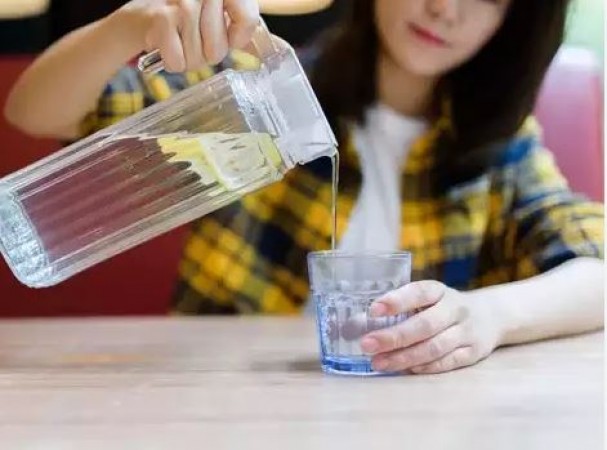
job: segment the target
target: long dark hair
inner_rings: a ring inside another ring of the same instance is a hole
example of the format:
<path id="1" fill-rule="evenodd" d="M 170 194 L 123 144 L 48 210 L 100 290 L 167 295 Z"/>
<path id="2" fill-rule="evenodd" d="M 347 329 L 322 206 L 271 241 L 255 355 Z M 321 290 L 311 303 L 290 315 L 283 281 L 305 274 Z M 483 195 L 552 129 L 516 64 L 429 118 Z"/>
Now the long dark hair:
<path id="1" fill-rule="evenodd" d="M 544 75 L 563 38 L 569 0 L 513 0 L 503 24 L 493 37 L 477 55 L 445 76 L 435 94 L 435 106 L 447 96 L 450 105 L 451 127 L 450 132 L 444 132 L 436 142 L 437 168 L 442 185 L 463 181 L 482 173 L 495 159 L 501 146 L 496 144 L 515 135 L 531 112 Z M 350 0 L 350 8 L 344 18 L 326 37 L 312 75 L 312 84 L 327 115 L 341 140 L 345 138 L 343 120 L 363 121 L 365 109 L 376 101 L 376 71 L 379 43 L 374 17 L 374 0 Z"/>

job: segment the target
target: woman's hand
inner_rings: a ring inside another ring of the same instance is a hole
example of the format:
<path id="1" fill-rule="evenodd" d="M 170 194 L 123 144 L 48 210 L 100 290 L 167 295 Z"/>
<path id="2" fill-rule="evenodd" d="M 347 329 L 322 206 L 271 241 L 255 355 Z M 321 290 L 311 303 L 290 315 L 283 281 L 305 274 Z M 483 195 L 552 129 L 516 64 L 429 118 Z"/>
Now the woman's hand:
<path id="1" fill-rule="evenodd" d="M 159 49 L 166 69 L 173 72 L 199 69 L 207 64 L 217 64 L 225 58 L 230 48 L 241 48 L 249 44 L 260 17 L 257 0 L 132 0 L 114 14 L 121 19 L 121 23 L 127 23 L 131 32 L 131 41 L 135 42 L 141 51 Z"/>
<path id="2" fill-rule="evenodd" d="M 413 282 L 374 301 L 368 313 L 373 317 L 380 317 L 406 313 L 413 313 L 409 318 L 395 326 L 370 332 L 361 339 L 362 350 L 373 355 L 373 367 L 380 371 L 409 371 L 415 373 L 433 373 L 444 372 L 474 364 L 488 356 L 498 345 L 499 331 L 497 319 L 490 308 L 490 304 L 472 294 L 461 293 L 435 281 Z"/>

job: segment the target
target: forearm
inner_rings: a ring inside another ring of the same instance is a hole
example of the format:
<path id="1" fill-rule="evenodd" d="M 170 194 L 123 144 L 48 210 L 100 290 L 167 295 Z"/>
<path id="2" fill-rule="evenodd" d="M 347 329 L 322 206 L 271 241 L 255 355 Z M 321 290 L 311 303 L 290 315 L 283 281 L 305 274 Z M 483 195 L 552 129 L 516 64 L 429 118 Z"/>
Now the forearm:
<path id="1" fill-rule="evenodd" d="M 471 292 L 472 297 L 480 302 L 485 302 L 491 308 L 499 326 L 499 345 L 508 345 L 602 329 L 604 320 L 603 311 L 604 294 L 603 290 L 605 266 L 602 260 L 587 258 L 579 258 L 568 262 L 542 275 L 526 280 L 478 290 Z"/>
<path id="2" fill-rule="evenodd" d="M 67 138 L 77 137 L 78 126 L 87 114 L 94 109 L 97 101 L 106 84 L 125 62 L 141 51 L 142 47 L 140 40 L 133 38 L 134 31 L 128 27 L 124 21 L 112 15 L 69 34 L 47 50 L 23 75 L 16 84 L 8 98 L 5 109 L 5 114 L 8 120 L 17 127 L 30 134 Z"/>

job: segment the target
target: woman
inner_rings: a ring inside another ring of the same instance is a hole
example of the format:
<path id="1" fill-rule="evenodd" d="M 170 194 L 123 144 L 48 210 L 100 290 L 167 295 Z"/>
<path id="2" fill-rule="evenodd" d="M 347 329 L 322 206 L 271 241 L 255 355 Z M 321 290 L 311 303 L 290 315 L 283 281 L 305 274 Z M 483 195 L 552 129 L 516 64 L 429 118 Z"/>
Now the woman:
<path id="1" fill-rule="evenodd" d="M 409 320 L 392 328 L 371 332 L 360 341 L 377 369 L 421 373 L 443 372 L 478 362 L 500 346 L 594 330 L 602 327 L 603 245 L 603 208 L 572 194 L 539 140 L 537 128 L 529 116 L 542 78 L 563 37 L 567 0 L 352 0 L 350 14 L 321 45 L 312 62 L 313 86 L 340 139 L 339 246 L 346 251 L 410 249 L 414 255 L 415 282 L 376 301 L 371 312 L 377 315 L 416 312 Z M 166 74 L 144 81 L 133 68 L 123 68 L 110 80 L 123 63 L 145 49 L 160 48 L 168 69 L 179 72 L 222 60 L 229 48 L 245 45 L 258 15 L 255 1 L 203 1 L 200 25 L 195 1 L 135 0 L 109 17 L 76 32 L 51 48 L 20 80 L 7 103 L 7 118 L 30 133 L 76 137 L 84 126 L 87 133 L 114 122 L 200 79 L 202 72 L 190 72 L 183 76 Z M 308 296 L 304 256 L 310 251 L 328 247 L 330 232 L 330 168 L 326 161 L 318 161 L 290 172 L 284 180 L 195 223 L 180 268 L 181 279 L 176 297 L 176 311 L 184 313 L 289 313 L 301 310 Z M 81 82 L 67 87 L 60 82 L 79 72 Z M 70 99 L 58 115 L 55 106 Z M 226 30 L 224 11 L 232 18 Z"/>

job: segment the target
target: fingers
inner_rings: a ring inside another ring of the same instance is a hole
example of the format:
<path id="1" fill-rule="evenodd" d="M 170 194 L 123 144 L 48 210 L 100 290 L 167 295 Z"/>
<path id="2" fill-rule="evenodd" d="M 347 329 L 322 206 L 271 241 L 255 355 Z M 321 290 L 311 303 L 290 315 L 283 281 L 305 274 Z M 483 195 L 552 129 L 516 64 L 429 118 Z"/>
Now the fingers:
<path id="1" fill-rule="evenodd" d="M 230 48 L 244 48 L 251 40 L 255 30 L 259 22 L 260 16 L 259 6 L 257 0 L 225 0 L 224 5 L 225 10 L 230 18 L 230 22 L 228 30 L 228 37 Z"/>
<path id="2" fill-rule="evenodd" d="M 379 318 L 369 318 L 365 313 L 360 313 L 352 316 L 343 323 L 339 329 L 340 336 L 347 341 L 352 341 L 360 338 L 369 332 L 382 329 L 394 323 L 398 319 L 385 317 Z"/>
<path id="3" fill-rule="evenodd" d="M 465 344 L 461 327 L 457 326 L 453 326 L 431 338 L 406 348 L 401 348 L 385 353 L 380 354 L 375 356 L 372 361 L 374 369 L 380 371 L 404 371 L 413 367 L 419 367 L 431 363 L 444 357 L 458 348 Z"/>
<path id="4" fill-rule="evenodd" d="M 202 34 L 204 54 L 207 60 L 212 64 L 218 64 L 226 57 L 229 49 L 228 38 L 225 21 L 223 0 L 204 0 L 202 4 L 202 9 L 200 19 L 200 29 Z"/>
<path id="5" fill-rule="evenodd" d="M 208 63 L 217 65 L 226 57 L 230 48 L 242 48 L 249 43 L 259 22 L 259 8 L 257 0 L 177 0 L 169 0 L 164 4 L 156 5 L 145 14 L 153 19 L 146 36 L 146 45 L 149 50 L 159 48 L 166 70 L 173 72 L 200 69 Z"/>
<path id="6" fill-rule="evenodd" d="M 186 62 L 186 70 L 195 70 L 200 69 L 207 64 L 204 57 L 201 32 L 199 24 L 200 6 L 198 2 L 194 0 L 180 0 L 181 28 L 181 36 Z"/>
<path id="7" fill-rule="evenodd" d="M 395 315 L 403 313 L 411 312 L 418 309 L 430 306 L 440 301 L 443 296 L 448 289 L 445 285 L 439 282 L 430 280 L 416 282 L 410 283 L 396 290 L 390 292 L 375 301 L 371 306 L 369 310 L 370 314 L 376 317 L 390 315 Z"/>
<path id="8" fill-rule="evenodd" d="M 203 40 L 204 53 L 209 62 L 216 64 L 222 61 L 227 55 L 229 48 L 241 48 L 247 45 L 251 40 L 260 18 L 259 6 L 256 0 L 204 0 L 200 21 L 200 27 Z M 226 26 L 226 13 L 228 17 L 230 27 Z"/>
<path id="9" fill-rule="evenodd" d="M 457 305 L 453 303 L 444 301 L 437 304 L 425 310 L 410 317 L 397 325 L 370 333 L 361 339 L 361 348 L 366 352 L 370 354 L 375 354 L 388 352 L 410 346 L 414 344 L 422 342 L 440 333 L 458 322 L 459 315 Z"/>
<path id="10" fill-rule="evenodd" d="M 474 353 L 472 347 L 461 347 L 430 363 L 409 368 L 409 371 L 416 374 L 426 374 L 441 373 L 450 371 L 475 364 L 479 360 Z"/>
<path id="11" fill-rule="evenodd" d="M 171 6 L 166 6 L 155 11 L 152 26 L 146 40 L 148 48 L 152 48 L 157 47 L 161 54 L 164 64 L 166 70 L 172 72 L 183 72 L 186 68 L 186 61 L 184 51 L 178 30 L 180 20 L 179 9 Z"/>

